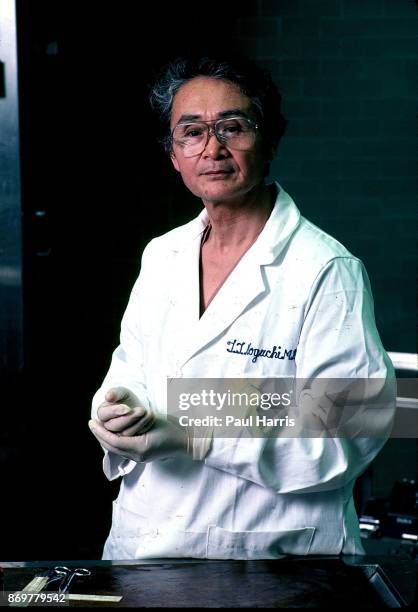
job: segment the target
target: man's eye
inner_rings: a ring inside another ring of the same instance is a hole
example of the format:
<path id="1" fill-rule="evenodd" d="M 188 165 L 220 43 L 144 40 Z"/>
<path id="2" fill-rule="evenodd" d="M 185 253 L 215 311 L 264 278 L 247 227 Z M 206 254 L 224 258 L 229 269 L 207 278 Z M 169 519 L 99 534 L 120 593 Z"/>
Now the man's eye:
<path id="1" fill-rule="evenodd" d="M 222 124 L 220 127 L 220 133 L 224 135 L 230 135 L 240 133 L 242 130 L 242 126 L 237 122 L 229 122 L 226 124 Z"/>
<path id="2" fill-rule="evenodd" d="M 189 138 L 198 137 L 202 136 L 203 132 L 203 129 L 199 127 L 194 126 L 187 128 L 184 132 L 184 136 Z"/>

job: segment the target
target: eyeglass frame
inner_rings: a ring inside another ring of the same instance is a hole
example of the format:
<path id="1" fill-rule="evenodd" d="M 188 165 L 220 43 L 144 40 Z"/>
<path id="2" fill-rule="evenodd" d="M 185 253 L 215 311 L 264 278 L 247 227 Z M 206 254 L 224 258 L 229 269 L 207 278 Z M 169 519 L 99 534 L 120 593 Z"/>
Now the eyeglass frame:
<path id="1" fill-rule="evenodd" d="M 193 157 L 201 154 L 207 147 L 210 138 L 213 134 L 219 143 L 234 150 L 248 150 L 246 149 L 234 149 L 234 147 L 228 147 L 227 140 L 218 134 L 216 130 L 216 127 L 218 123 L 230 120 L 239 119 L 243 119 L 251 125 L 251 128 L 256 134 L 260 127 L 256 122 L 248 117 L 241 115 L 234 115 L 236 116 L 225 117 L 209 121 L 202 121 L 200 120 L 180 122 L 176 124 L 171 132 L 170 136 L 172 145 L 174 143 L 181 147 L 182 145 L 174 139 L 173 135 L 176 128 L 180 125 L 184 125 L 203 124 L 207 126 L 207 136 L 205 145 L 200 152 L 189 157 Z M 208 124 L 214 124 L 212 127 Z"/>

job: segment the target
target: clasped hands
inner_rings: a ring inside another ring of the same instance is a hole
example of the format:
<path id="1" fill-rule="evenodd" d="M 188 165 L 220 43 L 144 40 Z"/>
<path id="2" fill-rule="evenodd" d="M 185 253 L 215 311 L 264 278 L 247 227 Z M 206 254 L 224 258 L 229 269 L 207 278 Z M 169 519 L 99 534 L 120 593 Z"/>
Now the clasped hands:
<path id="1" fill-rule="evenodd" d="M 88 421 L 90 429 L 103 448 L 122 457 L 139 462 L 146 462 L 170 457 L 180 454 L 189 454 L 193 456 L 193 448 L 187 428 L 182 428 L 175 419 L 170 417 L 164 418 L 160 417 L 140 406 L 139 400 L 129 389 L 122 387 L 116 387 L 107 391 L 104 402 L 99 406 L 97 413 L 97 419 Z"/>

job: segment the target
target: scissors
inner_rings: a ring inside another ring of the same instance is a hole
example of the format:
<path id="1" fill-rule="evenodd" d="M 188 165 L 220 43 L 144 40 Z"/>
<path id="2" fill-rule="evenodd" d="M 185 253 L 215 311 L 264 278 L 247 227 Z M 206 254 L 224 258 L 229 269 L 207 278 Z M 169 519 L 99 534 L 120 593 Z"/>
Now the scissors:
<path id="1" fill-rule="evenodd" d="M 71 584 L 73 580 L 77 577 L 86 577 L 92 574 L 89 569 L 83 568 L 79 568 L 71 569 L 67 567 L 63 566 L 56 566 L 54 569 L 55 574 L 59 577 L 61 577 L 61 582 L 59 588 L 58 593 L 61 594 L 68 592 Z"/>

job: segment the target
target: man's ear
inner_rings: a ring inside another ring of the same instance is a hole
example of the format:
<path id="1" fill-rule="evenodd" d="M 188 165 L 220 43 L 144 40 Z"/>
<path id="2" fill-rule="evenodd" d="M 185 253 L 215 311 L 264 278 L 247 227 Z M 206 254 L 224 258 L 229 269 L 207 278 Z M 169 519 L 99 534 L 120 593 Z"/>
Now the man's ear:
<path id="1" fill-rule="evenodd" d="M 266 148 L 265 156 L 264 173 L 264 179 L 268 176 L 270 172 L 270 168 L 276 152 L 274 147 L 268 147 L 270 148 Z"/>
<path id="2" fill-rule="evenodd" d="M 171 152 L 170 157 L 173 165 L 175 169 L 179 172 L 180 172 L 180 168 L 177 160 L 173 152 Z"/>
<path id="3" fill-rule="evenodd" d="M 271 163 L 273 160 L 275 156 L 276 152 L 275 147 L 271 146 L 266 149 L 266 155 L 268 163 Z"/>

